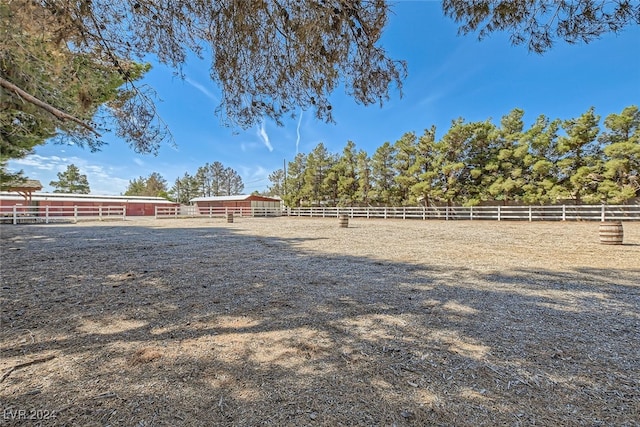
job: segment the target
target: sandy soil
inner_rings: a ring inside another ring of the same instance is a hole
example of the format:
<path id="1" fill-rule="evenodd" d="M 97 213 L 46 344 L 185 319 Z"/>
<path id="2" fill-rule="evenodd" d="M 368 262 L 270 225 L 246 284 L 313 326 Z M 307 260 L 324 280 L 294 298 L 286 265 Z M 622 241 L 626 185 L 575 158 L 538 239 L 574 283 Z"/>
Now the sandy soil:
<path id="1" fill-rule="evenodd" d="M 640 223 L 624 223 L 625 245 L 599 245 L 598 222 L 549 223 L 458 221 L 351 220 L 349 228 L 339 228 L 337 219 L 279 218 L 238 218 L 230 225 L 222 219 L 133 219 L 122 222 L 0 226 L 2 287 L 0 358 L 1 425 L 90 426 L 421 425 L 465 426 L 494 425 L 632 426 L 640 424 Z"/>

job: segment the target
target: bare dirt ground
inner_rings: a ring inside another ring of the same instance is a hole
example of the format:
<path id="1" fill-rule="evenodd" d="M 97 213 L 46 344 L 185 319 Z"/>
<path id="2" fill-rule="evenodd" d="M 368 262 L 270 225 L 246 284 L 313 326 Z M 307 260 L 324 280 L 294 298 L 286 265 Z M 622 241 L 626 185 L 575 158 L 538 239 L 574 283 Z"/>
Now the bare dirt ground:
<path id="1" fill-rule="evenodd" d="M 239 218 L 231 225 L 221 219 L 153 220 L 56 225 L 1 225 L 2 278 L 0 386 L 1 425 L 86 426 L 255 426 L 259 425 L 364 426 L 443 425 L 631 426 L 640 424 L 640 223 L 624 223 L 625 245 L 599 245 L 598 222 L 551 223 L 454 221 L 351 220 L 349 229 L 339 228 L 337 219 Z"/>

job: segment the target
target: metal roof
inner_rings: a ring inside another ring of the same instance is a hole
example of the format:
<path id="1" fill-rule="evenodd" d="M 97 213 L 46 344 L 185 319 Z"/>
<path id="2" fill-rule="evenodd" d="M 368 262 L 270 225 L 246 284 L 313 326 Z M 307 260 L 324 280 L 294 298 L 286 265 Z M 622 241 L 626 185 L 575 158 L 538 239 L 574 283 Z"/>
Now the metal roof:
<path id="1" fill-rule="evenodd" d="M 222 196 L 217 196 L 201 197 L 197 197 L 190 200 L 191 202 L 206 201 L 242 201 L 247 199 L 252 196 L 250 194 L 248 195 L 244 195 Z"/>
<path id="2" fill-rule="evenodd" d="M 32 193 L 32 201 L 58 201 L 75 202 L 126 203 L 142 203 L 165 204 L 175 204 L 175 203 L 160 197 L 131 196 L 111 195 L 72 194 L 60 193 Z M 6 192 L 0 192 L 0 200 L 24 200 L 24 197 L 14 192 Z"/>

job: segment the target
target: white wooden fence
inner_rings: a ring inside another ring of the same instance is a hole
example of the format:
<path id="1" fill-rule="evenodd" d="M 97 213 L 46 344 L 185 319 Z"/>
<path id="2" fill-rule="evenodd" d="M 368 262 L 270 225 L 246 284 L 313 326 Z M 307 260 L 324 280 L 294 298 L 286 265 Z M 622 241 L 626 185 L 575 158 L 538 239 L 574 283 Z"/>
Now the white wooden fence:
<path id="1" fill-rule="evenodd" d="M 525 220 L 532 221 L 536 220 L 553 221 L 588 220 L 600 221 L 611 220 L 640 220 L 640 205 L 557 205 L 555 206 L 488 206 L 466 207 L 328 207 L 288 208 L 284 214 L 290 216 L 323 217 L 337 217 L 342 214 L 353 218 L 418 219 L 459 220 Z"/>
<path id="2" fill-rule="evenodd" d="M 84 220 L 99 220 L 126 219 L 126 208 L 123 206 L 28 206 L 17 205 L 13 206 L 0 206 L 0 222 L 16 224 L 23 223 L 40 223 L 61 222 L 76 222 Z"/>
<path id="3" fill-rule="evenodd" d="M 318 207 L 277 209 L 261 207 L 245 208 L 238 207 L 156 206 L 155 211 L 155 218 L 200 217 L 225 217 L 229 212 L 239 217 L 266 217 L 277 216 L 324 217 L 328 218 L 346 215 L 352 218 L 417 219 L 458 220 L 488 220 L 563 221 L 582 220 L 603 221 L 607 220 L 640 221 L 640 205 L 559 205 L 555 206 L 491 206 L 469 207 Z M 24 223 L 76 222 L 86 220 L 126 219 L 126 207 L 119 206 L 17 206 L 0 206 L 0 222 L 13 224 Z"/>
<path id="4" fill-rule="evenodd" d="M 283 216 L 282 210 L 278 208 L 260 207 L 209 207 L 187 206 L 167 206 L 169 207 L 155 206 L 155 219 L 186 217 L 206 217 L 210 218 L 217 217 L 226 217 L 227 214 L 231 213 L 235 216 L 244 217 L 260 217 Z"/>

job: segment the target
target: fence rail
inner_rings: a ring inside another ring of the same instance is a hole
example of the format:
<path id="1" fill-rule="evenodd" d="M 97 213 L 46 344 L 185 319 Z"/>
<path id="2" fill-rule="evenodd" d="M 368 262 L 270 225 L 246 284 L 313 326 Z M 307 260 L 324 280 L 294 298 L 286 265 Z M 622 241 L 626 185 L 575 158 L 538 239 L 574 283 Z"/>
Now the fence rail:
<path id="1" fill-rule="evenodd" d="M 324 217 L 328 218 L 346 215 L 351 218 L 417 219 L 456 220 L 490 220 L 505 221 L 509 220 L 542 221 L 603 221 L 607 220 L 640 221 L 640 205 L 558 205 L 554 206 L 491 206 L 469 207 L 317 207 L 280 209 L 260 207 L 207 207 L 187 206 L 155 207 L 155 219 L 185 217 L 225 217 L 229 212 L 239 217 L 271 217 L 276 216 L 309 217 Z M 17 206 L 0 206 L 0 222 L 13 224 L 24 223 L 76 222 L 86 220 L 126 219 L 126 207 L 120 206 Z"/>
<path id="2" fill-rule="evenodd" d="M 12 206 L 0 206 L 0 222 L 16 224 L 25 223 L 75 222 L 86 220 L 99 220 L 126 219 L 126 208 L 123 206 L 29 206 L 16 205 Z"/>
<path id="3" fill-rule="evenodd" d="M 284 214 L 288 216 L 315 217 L 337 217 L 342 214 L 353 218 L 416 219 L 463 220 L 497 220 L 554 221 L 591 220 L 596 221 L 619 220 L 624 221 L 633 220 L 640 221 L 640 205 L 555 205 L 553 206 L 487 206 L 465 207 L 327 207 L 287 208 Z"/>
<path id="4" fill-rule="evenodd" d="M 167 206 L 169 207 L 155 206 L 155 219 L 186 217 L 225 217 L 230 213 L 240 217 L 263 217 L 282 216 L 283 212 L 280 208 L 257 207 L 209 207 L 187 206 Z"/>

